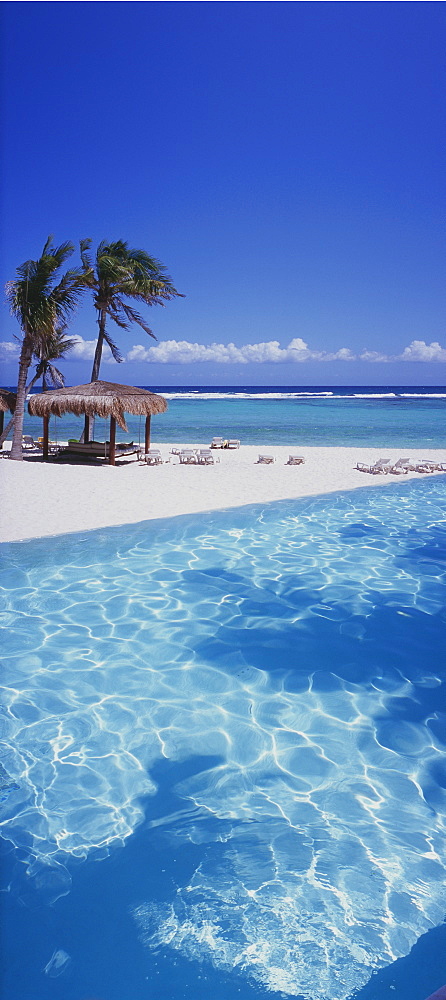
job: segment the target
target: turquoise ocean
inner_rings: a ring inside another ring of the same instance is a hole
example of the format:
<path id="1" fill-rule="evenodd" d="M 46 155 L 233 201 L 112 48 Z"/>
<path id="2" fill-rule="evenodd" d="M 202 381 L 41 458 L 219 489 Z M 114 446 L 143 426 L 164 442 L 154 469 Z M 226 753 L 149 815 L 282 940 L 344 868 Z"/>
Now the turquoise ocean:
<path id="1" fill-rule="evenodd" d="M 2 1000 L 334 1000 L 423 1000 L 446 983 L 446 475 L 362 487 L 355 490 L 0 545 L 0 621 L 4 683 L 0 707 Z M 153 419 L 153 440 L 205 441 L 218 434 L 251 443 L 401 447 L 407 453 L 444 446 L 445 388 L 158 388 L 169 399 L 168 413 Z M 79 422 L 60 421 L 59 439 L 79 434 Z M 129 419 L 129 435 L 138 440 L 139 425 Z"/>
<path id="2" fill-rule="evenodd" d="M 167 398 L 168 408 L 165 413 L 152 419 L 152 439 L 154 443 L 174 442 L 209 443 L 213 436 L 236 437 L 246 444 L 282 444 L 315 446 L 398 447 L 442 447 L 446 442 L 446 387 L 383 386 L 335 387 L 323 386 L 303 387 L 203 386 L 199 388 L 158 386 L 143 386 Z M 67 415 L 62 418 L 52 418 L 50 427 L 51 439 L 58 441 L 81 436 L 82 419 Z M 144 420 L 127 414 L 128 434 L 118 429 L 118 440 L 144 441 Z M 42 432 L 42 421 L 26 415 L 24 431 L 38 437 Z M 108 438 L 108 421 L 95 420 L 95 437 L 98 441 Z"/>

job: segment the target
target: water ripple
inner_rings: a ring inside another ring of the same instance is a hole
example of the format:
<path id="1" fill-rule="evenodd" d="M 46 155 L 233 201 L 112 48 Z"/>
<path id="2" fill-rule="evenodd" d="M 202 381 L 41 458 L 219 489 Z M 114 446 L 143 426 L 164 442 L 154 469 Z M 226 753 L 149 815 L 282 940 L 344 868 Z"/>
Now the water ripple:
<path id="1" fill-rule="evenodd" d="M 152 822 L 176 841 L 206 845 L 205 857 L 190 881 L 163 903 L 145 902 L 134 909 L 142 939 L 150 949 L 168 946 L 186 956 L 245 975 L 270 990 L 314 1000 L 346 1000 L 376 969 L 407 953 L 419 935 L 444 919 L 445 704 L 444 668 L 439 659 L 445 627 L 445 482 L 415 483 L 148 524 L 3 547 L 5 685 L 1 720 L 4 754 L 2 834 L 28 854 L 30 874 L 67 887 L 62 865 L 125 841 L 144 817 L 144 800 L 158 794 L 151 772 L 160 759 L 214 758 L 211 767 L 178 783 L 177 793 L 191 805 L 180 821 L 168 812 Z"/>

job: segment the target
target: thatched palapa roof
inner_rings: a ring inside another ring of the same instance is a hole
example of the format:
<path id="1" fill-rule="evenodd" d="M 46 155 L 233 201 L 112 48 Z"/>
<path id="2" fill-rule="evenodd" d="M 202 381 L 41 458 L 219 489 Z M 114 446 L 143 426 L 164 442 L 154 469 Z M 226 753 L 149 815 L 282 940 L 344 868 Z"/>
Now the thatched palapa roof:
<path id="1" fill-rule="evenodd" d="M 16 393 L 4 388 L 0 388 L 0 412 L 5 412 L 10 411 L 13 413 L 15 408 L 16 402 Z"/>
<path id="2" fill-rule="evenodd" d="M 164 412 L 167 408 L 167 402 L 163 397 L 142 388 L 101 381 L 96 381 L 88 384 L 54 390 L 35 395 L 29 400 L 28 409 L 30 414 L 44 417 L 52 415 L 61 416 L 67 412 L 82 415 L 104 417 L 114 417 L 121 428 L 127 432 L 124 412 L 146 416 Z"/>

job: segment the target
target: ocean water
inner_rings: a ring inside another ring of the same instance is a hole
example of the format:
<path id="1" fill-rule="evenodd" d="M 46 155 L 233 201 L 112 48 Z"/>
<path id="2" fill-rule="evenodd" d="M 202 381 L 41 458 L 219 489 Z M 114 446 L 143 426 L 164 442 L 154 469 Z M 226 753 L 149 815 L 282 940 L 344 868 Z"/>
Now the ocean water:
<path id="1" fill-rule="evenodd" d="M 422 1000 L 446 981 L 445 885 L 446 693 L 445 636 L 446 476 L 328 495 L 1 546 L 5 685 L 2 702 L 3 926 L 4 949 L 3 1000 L 207 1000 L 287 998 L 321 1000 Z"/>
<path id="2" fill-rule="evenodd" d="M 236 437 L 246 444 L 287 444 L 295 446 L 373 446 L 377 447 L 428 448 L 444 447 L 446 442 L 446 387 L 385 386 L 381 387 L 251 387 L 182 387 L 144 386 L 164 395 L 168 402 L 168 411 L 152 419 L 152 442 L 194 442 L 209 443 L 213 436 Z M 51 439 L 62 442 L 70 437 L 79 437 L 83 427 L 82 419 L 67 415 L 62 418 L 52 418 L 50 427 Z M 144 419 L 127 415 L 128 434 L 118 429 L 118 440 L 144 441 Z M 26 415 L 24 432 L 38 437 L 42 432 L 42 420 Z M 106 440 L 109 436 L 108 421 L 97 419 L 95 433 L 97 440 Z"/>

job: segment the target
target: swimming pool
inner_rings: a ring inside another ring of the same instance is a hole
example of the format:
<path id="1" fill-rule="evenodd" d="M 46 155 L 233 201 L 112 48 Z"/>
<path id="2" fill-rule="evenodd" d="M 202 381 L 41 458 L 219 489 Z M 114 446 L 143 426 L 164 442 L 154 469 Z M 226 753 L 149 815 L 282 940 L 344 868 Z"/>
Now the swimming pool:
<path id="1" fill-rule="evenodd" d="M 5 643 L 3 796 L 6 942 L 9 958 L 4 977 L 4 1000 L 129 1000 L 171 998 L 292 996 L 320 1000 L 345 1000 L 349 997 L 420 1000 L 446 980 L 443 922 L 445 914 L 445 546 L 446 477 L 142 524 L 2 546 Z"/>

